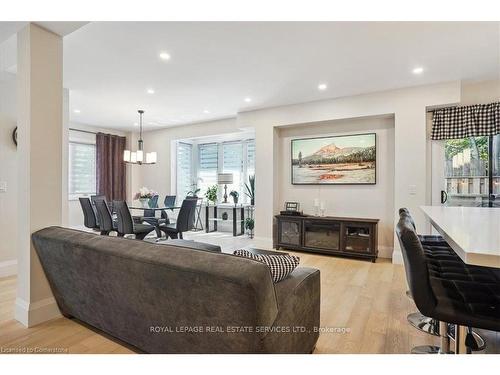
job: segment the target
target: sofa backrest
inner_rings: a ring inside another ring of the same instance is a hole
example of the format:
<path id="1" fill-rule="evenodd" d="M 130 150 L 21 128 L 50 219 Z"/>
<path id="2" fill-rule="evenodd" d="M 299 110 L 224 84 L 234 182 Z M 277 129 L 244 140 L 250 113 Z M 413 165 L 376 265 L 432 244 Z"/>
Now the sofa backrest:
<path id="1" fill-rule="evenodd" d="M 176 353 L 244 352 L 253 351 L 265 334 L 264 330 L 257 332 L 255 327 L 271 326 L 277 315 L 278 309 L 274 286 L 267 266 L 259 262 L 226 254 L 208 252 L 121 238 L 104 236 L 58 227 L 49 227 L 32 234 L 32 240 L 56 300 L 63 314 L 72 316 L 95 327 L 144 351 L 154 353 L 165 352 Z M 230 332 L 231 327 L 248 327 L 253 327 L 252 332 Z"/>

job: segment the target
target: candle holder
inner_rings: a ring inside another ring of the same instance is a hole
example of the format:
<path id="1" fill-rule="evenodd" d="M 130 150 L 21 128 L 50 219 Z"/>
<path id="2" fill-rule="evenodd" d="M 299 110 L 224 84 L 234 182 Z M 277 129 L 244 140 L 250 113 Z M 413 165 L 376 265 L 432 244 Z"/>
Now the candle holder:
<path id="1" fill-rule="evenodd" d="M 314 214 L 315 216 L 319 216 L 320 210 L 319 212 L 320 207 L 320 203 L 318 198 L 315 198 L 314 201 L 314 209 L 315 213 Z"/>

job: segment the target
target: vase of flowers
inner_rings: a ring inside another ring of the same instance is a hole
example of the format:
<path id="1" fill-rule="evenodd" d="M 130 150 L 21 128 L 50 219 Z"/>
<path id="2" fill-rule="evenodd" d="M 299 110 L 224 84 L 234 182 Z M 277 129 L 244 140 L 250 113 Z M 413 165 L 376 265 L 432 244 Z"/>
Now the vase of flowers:
<path id="1" fill-rule="evenodd" d="M 153 196 L 157 195 L 157 193 L 145 187 L 143 187 L 138 190 L 140 191 L 136 193 L 134 197 L 135 200 L 139 200 L 141 203 L 142 207 L 147 208 L 149 208 L 149 201 Z"/>

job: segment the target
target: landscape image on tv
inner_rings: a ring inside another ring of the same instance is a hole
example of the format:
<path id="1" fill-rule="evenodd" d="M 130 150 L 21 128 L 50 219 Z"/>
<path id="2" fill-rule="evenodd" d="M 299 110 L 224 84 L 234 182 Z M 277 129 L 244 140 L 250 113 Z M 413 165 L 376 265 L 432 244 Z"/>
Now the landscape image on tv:
<path id="1" fill-rule="evenodd" d="M 291 141 L 292 165 L 292 184 L 376 184 L 376 133 L 365 134 L 303 139 L 296 139 Z"/>

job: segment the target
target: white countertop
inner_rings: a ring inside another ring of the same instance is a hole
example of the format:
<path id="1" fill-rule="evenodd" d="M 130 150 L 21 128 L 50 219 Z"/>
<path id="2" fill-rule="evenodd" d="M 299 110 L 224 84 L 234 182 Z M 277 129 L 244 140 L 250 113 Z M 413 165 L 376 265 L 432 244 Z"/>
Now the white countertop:
<path id="1" fill-rule="evenodd" d="M 441 234 L 463 261 L 467 264 L 485 266 L 489 267 L 500 268 L 500 208 L 468 207 L 424 206 L 420 207 L 437 231 Z"/>

